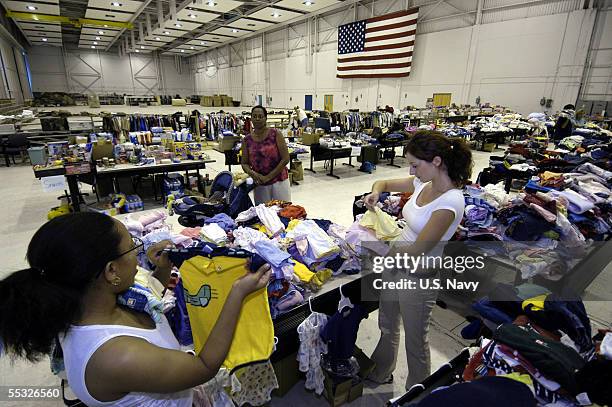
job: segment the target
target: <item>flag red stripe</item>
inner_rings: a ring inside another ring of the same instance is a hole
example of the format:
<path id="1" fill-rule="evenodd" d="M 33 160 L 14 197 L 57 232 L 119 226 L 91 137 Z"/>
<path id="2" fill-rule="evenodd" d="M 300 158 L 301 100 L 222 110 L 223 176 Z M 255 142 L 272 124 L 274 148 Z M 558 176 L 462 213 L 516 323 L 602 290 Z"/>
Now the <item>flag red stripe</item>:
<path id="1" fill-rule="evenodd" d="M 412 66 L 410 61 L 406 63 L 385 64 L 367 65 L 360 65 L 344 67 L 337 67 L 338 72 L 339 71 L 361 70 L 366 69 L 384 69 L 403 68 Z"/>
<path id="2" fill-rule="evenodd" d="M 387 59 L 399 58 L 410 57 L 413 55 L 413 52 L 405 52 L 405 53 L 377 55 L 346 58 L 342 59 L 338 58 L 339 63 L 349 62 L 364 61 L 376 60 Z"/>
<path id="3" fill-rule="evenodd" d="M 396 38 L 406 37 L 410 36 L 415 35 L 416 31 L 417 30 L 412 30 L 410 31 L 397 33 L 384 35 L 376 37 L 365 38 L 367 39 L 365 40 L 366 44 L 370 42 L 381 40 L 395 39 Z"/>
<path id="4" fill-rule="evenodd" d="M 415 19 L 405 22 L 401 22 L 384 26 L 366 28 L 366 33 L 370 33 L 387 30 L 413 25 L 417 23 L 417 19 Z"/>
<path id="5" fill-rule="evenodd" d="M 414 40 L 409 42 L 383 45 L 369 47 L 365 47 L 364 50 L 365 52 L 370 51 L 384 50 L 396 48 L 402 48 L 412 46 L 414 45 Z"/>
<path id="6" fill-rule="evenodd" d="M 413 8 L 413 9 L 395 12 L 395 13 L 388 14 L 381 16 L 371 18 L 366 20 L 366 23 L 371 23 L 383 21 L 400 17 L 417 13 L 418 12 L 418 8 Z"/>
<path id="7" fill-rule="evenodd" d="M 366 74 L 344 75 L 337 75 L 338 78 L 345 78 L 343 79 L 352 78 L 393 78 L 404 77 L 409 76 L 410 72 L 404 72 L 406 73 L 386 74 Z"/>

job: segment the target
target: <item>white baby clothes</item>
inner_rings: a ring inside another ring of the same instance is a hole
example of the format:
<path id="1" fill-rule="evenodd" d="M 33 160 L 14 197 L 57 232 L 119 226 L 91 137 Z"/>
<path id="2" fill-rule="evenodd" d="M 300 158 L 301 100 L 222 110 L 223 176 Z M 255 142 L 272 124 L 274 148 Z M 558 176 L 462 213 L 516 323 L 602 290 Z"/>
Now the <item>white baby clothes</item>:
<path id="1" fill-rule="evenodd" d="M 320 333 L 327 323 L 328 319 L 327 315 L 315 312 L 310 315 L 299 325 L 297 329 L 300 341 L 300 346 L 298 352 L 297 359 L 299 363 L 299 370 L 306 373 L 305 389 L 314 390 L 316 394 L 321 395 L 324 389 L 324 376 L 320 364 L 322 353 L 327 353 L 327 344 L 320 338 Z"/>

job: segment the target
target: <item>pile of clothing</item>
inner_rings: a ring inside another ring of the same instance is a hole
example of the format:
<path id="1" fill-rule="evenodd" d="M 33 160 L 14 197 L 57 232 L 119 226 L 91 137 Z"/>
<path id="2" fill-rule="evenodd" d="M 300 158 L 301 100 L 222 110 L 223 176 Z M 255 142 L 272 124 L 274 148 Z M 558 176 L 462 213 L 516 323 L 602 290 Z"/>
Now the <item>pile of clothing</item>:
<path id="1" fill-rule="evenodd" d="M 481 323 L 492 332 L 492 340 L 483 338 L 479 348 L 472 349 L 472 356 L 463 373 L 463 380 L 474 384 L 491 377 L 502 377 L 523 384 L 522 388 L 529 389 L 524 394 L 531 395 L 530 403 L 521 405 L 537 405 L 574 406 L 595 404 L 608 405 L 612 400 L 612 393 L 604 382 L 612 372 L 608 343 L 612 340 L 612 334 L 605 330 L 592 338 L 591 324 L 581 300 L 574 297 L 562 298 L 537 285 L 525 284 L 516 287 L 500 284 L 486 297 L 473 304 L 473 308 L 478 312 L 482 319 L 475 320 L 461 332 L 467 339 L 475 339 L 480 330 L 474 328 Z"/>

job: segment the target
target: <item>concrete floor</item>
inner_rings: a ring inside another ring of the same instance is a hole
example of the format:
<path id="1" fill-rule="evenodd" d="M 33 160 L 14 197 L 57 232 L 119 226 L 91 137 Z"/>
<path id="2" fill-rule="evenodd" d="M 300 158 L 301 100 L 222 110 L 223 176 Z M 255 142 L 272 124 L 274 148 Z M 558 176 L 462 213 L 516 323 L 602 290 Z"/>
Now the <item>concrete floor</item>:
<path id="1" fill-rule="evenodd" d="M 6 197 L 0 215 L 0 262 L 3 266 L 0 271 L 0 279 L 16 270 L 26 267 L 25 254 L 28 242 L 36 230 L 45 222 L 47 211 L 58 203 L 57 192 L 43 193 L 40 181 L 34 178 L 31 167 L 25 163 L 8 168 L 0 167 L 0 195 Z M 339 180 L 326 176 L 320 161 L 314 166 L 320 171 L 314 175 L 306 170 L 304 182 L 292 187 L 292 201 L 305 207 L 310 217 L 325 218 L 346 226 L 352 223 L 351 209 L 354 196 L 369 190 L 373 182 L 379 179 L 404 177 L 408 174 L 407 166 L 398 169 L 381 163 L 373 174 L 369 175 L 339 164 L 336 168 Z M 432 351 L 432 368 L 436 369 L 458 354 L 467 343 L 458 335 L 465 321 L 454 312 L 436 307 L 434 311 L 430 339 Z M 59 379 L 50 373 L 48 358 L 35 365 L 21 360 L 12 361 L 5 357 L 0 359 L 0 385 L 54 386 L 59 384 Z M 404 384 L 407 373 L 404 350 L 401 343 L 394 384 L 376 387 L 366 387 L 363 397 L 353 402 L 350 406 L 369 406 L 382 405 L 390 398 L 404 394 Z M 609 272 L 593 283 L 590 297 L 594 300 L 586 304 L 594 326 L 611 326 L 612 316 L 612 303 L 601 300 L 609 299 L 612 280 Z M 295 407 L 302 406 L 325 405 L 326 401 L 305 390 L 301 381 L 283 399 L 273 398 L 271 406 L 291 405 Z M 367 354 L 371 354 L 378 340 L 377 311 L 361 324 L 357 343 Z M 211 178 L 226 168 L 223 164 L 223 155 L 212 150 L 208 153 L 217 161 L 204 171 L 210 173 Z M 488 165 L 489 153 L 474 152 L 474 179 L 482 168 Z M 61 402 L 31 403 L 37 405 L 62 406 Z M 0 406 L 21 406 L 25 403 L 0 402 Z M 309 156 L 303 155 L 302 159 L 305 167 Z M 405 165 L 404 159 L 399 158 L 396 163 Z M 82 185 L 85 192 L 89 187 Z"/>

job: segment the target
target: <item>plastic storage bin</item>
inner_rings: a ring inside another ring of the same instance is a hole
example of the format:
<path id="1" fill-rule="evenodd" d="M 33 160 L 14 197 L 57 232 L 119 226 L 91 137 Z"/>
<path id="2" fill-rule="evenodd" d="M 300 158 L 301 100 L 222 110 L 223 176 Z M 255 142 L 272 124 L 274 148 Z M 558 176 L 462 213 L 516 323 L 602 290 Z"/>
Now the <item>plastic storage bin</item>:
<path id="1" fill-rule="evenodd" d="M 28 154 L 32 165 L 45 165 L 47 162 L 47 150 L 44 146 L 40 146 L 38 147 L 32 147 L 28 148 Z"/>

